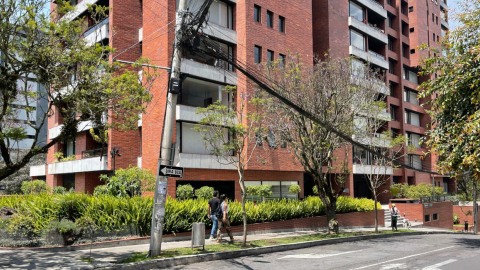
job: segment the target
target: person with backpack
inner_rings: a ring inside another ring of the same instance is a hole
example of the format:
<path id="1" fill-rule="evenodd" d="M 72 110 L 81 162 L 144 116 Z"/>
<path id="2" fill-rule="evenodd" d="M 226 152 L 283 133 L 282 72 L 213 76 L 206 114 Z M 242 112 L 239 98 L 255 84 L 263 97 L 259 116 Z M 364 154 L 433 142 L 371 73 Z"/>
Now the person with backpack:
<path id="1" fill-rule="evenodd" d="M 219 225 L 217 235 L 217 243 L 220 243 L 222 239 L 222 235 L 221 230 L 223 226 L 226 230 L 230 238 L 230 242 L 234 242 L 235 240 L 231 231 L 230 223 L 228 217 L 228 213 L 229 207 L 227 201 L 227 196 L 223 193 L 220 197 L 221 204 L 220 207 L 222 212 L 221 213 L 221 217 L 219 216 L 216 217 L 219 219 Z"/>
<path id="2" fill-rule="evenodd" d="M 213 194 L 213 198 L 210 199 L 208 203 L 208 218 L 212 220 L 212 228 L 209 240 L 214 240 L 214 235 L 216 232 L 218 228 L 218 223 L 217 212 L 221 212 L 219 196 L 219 193 L 216 189 Z"/>

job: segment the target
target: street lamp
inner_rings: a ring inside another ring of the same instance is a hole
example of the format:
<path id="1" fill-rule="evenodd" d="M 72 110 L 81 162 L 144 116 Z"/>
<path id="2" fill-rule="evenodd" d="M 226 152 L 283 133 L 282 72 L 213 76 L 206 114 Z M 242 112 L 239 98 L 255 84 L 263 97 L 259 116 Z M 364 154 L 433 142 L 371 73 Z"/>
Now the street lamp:
<path id="1" fill-rule="evenodd" d="M 111 149 L 110 154 L 113 160 L 113 173 L 115 176 L 115 160 L 116 156 L 121 157 L 121 154 L 119 153 L 119 149 L 118 149 L 114 146 L 112 150 Z"/>

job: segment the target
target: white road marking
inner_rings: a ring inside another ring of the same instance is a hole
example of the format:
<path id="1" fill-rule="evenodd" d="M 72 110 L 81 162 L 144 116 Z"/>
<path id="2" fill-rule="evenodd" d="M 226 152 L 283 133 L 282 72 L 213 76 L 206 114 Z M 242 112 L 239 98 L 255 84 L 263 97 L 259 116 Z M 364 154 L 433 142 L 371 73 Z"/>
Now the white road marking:
<path id="1" fill-rule="evenodd" d="M 451 247 L 447 247 L 431 251 L 417 254 L 412 255 L 396 259 L 391 260 L 378 263 L 356 268 L 354 269 L 363 269 L 379 265 L 385 264 L 391 262 L 393 262 L 410 258 L 427 254 L 431 253 L 448 249 L 455 247 L 456 246 L 449 246 Z"/>
<path id="2" fill-rule="evenodd" d="M 449 260 L 435 264 L 436 265 L 427 266 L 429 267 L 422 268 L 422 270 L 441 270 L 437 267 L 440 267 L 454 262 L 458 260 L 452 259 L 451 259 Z"/>
<path id="3" fill-rule="evenodd" d="M 382 267 L 381 270 L 400 269 L 406 269 L 408 268 L 406 264 L 404 263 L 399 263 L 397 264 L 389 264 Z"/>
<path id="4" fill-rule="evenodd" d="M 327 254 L 301 254 L 289 255 L 279 258 L 280 259 L 292 259 L 290 258 L 297 259 L 314 259 L 323 258 L 341 255 L 357 252 L 359 252 L 362 250 L 354 250 L 356 251 L 351 251 L 339 253 Z"/>

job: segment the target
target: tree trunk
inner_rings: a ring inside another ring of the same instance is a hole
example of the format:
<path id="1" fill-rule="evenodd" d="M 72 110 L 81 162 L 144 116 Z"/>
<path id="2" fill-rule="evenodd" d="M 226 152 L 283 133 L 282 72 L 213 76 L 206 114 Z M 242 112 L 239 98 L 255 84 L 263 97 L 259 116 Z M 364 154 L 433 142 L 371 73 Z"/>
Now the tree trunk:
<path id="1" fill-rule="evenodd" d="M 477 214 L 478 216 L 477 209 L 477 186 L 476 179 L 473 179 L 473 210 L 474 228 L 474 233 L 475 235 L 478 233 L 477 224 Z"/>
<path id="2" fill-rule="evenodd" d="M 332 198 L 333 197 L 329 198 L 329 200 L 330 202 L 326 204 L 326 210 L 328 225 L 329 230 L 329 234 L 338 234 L 339 232 L 339 228 L 337 219 L 336 214 L 336 198 Z"/>
<path id="3" fill-rule="evenodd" d="M 244 178 L 244 170 L 240 169 L 238 170 L 239 174 L 239 182 L 243 193 L 241 198 L 243 215 L 243 232 L 242 247 L 244 247 L 246 246 L 247 236 L 247 217 L 245 203 L 246 205 L 246 196 L 247 196 L 245 187 Z"/>
<path id="4" fill-rule="evenodd" d="M 377 202 L 377 198 L 375 192 L 374 194 L 375 210 L 375 233 L 378 233 L 378 217 Z"/>

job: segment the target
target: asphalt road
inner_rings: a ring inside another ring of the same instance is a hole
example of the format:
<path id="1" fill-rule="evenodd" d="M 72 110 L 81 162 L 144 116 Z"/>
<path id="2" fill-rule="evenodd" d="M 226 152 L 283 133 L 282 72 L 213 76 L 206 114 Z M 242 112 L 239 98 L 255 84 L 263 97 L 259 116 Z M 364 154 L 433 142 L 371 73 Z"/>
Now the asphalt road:
<path id="1" fill-rule="evenodd" d="M 381 270 L 412 269 L 433 270 L 480 269 L 480 236 L 466 235 L 444 235 L 429 235 L 398 237 L 383 239 L 361 241 L 302 249 L 220 261 L 214 261 L 182 266 L 178 266 L 172 269 L 182 270 L 205 269 L 225 270 L 276 269 L 296 269 L 300 270 L 315 269 L 374 269 Z"/>

